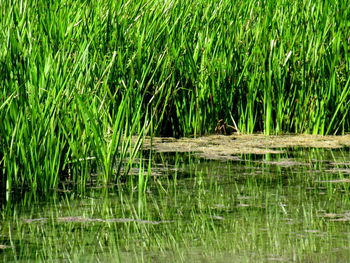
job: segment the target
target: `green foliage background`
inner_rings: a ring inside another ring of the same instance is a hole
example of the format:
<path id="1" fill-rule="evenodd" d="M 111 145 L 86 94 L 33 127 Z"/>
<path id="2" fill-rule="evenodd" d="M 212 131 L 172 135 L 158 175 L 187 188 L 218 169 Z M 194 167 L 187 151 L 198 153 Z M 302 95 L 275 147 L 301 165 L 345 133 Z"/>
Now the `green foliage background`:
<path id="1" fill-rule="evenodd" d="M 57 186 L 59 179 L 68 177 L 83 186 L 93 168 L 88 160 L 95 157 L 102 170 L 101 180 L 105 182 L 114 181 L 119 175 L 122 162 L 135 156 L 143 135 L 196 136 L 213 132 L 218 119 L 235 120 L 243 133 L 263 132 L 267 134 L 291 133 L 339 134 L 349 131 L 350 73 L 350 5 L 349 1 L 273 0 L 215 0 L 211 1 L 157 0 L 124 1 L 120 0 L 87 1 L 55 0 L 9 0 L 0 2 L 0 147 L 0 169 L 9 190 L 13 185 L 44 189 Z M 139 143 L 131 144 L 133 134 L 139 134 Z"/>

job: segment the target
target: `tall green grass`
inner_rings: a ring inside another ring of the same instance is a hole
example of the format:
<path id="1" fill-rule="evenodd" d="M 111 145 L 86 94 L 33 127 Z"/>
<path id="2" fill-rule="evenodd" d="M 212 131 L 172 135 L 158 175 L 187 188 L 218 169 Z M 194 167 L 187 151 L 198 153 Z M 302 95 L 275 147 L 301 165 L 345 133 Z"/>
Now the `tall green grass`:
<path id="1" fill-rule="evenodd" d="M 260 131 L 270 134 L 285 132 L 329 134 L 343 133 L 349 130 L 350 66 L 349 50 L 350 14 L 349 1 L 289 1 L 285 0 L 263 1 L 247 0 L 234 2 L 226 0 L 203 1 L 164 0 L 44 1 L 9 0 L 0 2 L 0 77 L 0 169 L 8 189 L 14 185 L 44 190 L 56 186 L 60 179 L 68 177 L 79 185 L 84 185 L 91 171 L 98 169 L 101 181 L 105 183 L 117 180 L 122 162 L 132 162 L 144 134 L 181 136 L 206 134 L 213 132 L 218 119 L 235 120 L 241 132 L 250 133 Z M 137 146 L 132 146 L 131 137 L 134 133 L 140 136 Z"/>

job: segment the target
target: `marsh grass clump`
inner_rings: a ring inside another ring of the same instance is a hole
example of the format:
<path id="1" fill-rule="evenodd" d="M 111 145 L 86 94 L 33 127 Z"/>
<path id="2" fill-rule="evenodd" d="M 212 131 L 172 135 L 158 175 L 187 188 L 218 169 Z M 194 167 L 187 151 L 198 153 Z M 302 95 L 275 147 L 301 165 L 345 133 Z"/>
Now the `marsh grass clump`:
<path id="1" fill-rule="evenodd" d="M 213 133 L 217 119 L 235 119 L 240 131 L 246 133 L 262 131 L 268 134 L 287 132 L 325 134 L 343 133 L 349 130 L 350 63 L 349 52 L 349 1 L 289 1 L 285 0 L 263 1 L 250 0 L 234 2 L 226 0 L 203 1 L 164 0 L 116 1 L 42 1 L 13 0 L 1 2 L 0 37 L 0 79 L 0 168 L 6 189 L 20 186 L 43 190 L 57 186 L 59 180 L 69 177 L 76 183 L 84 185 L 92 169 L 100 169 L 100 180 L 105 183 L 117 180 L 122 162 L 127 159 L 131 162 L 141 144 L 143 134 L 181 136 Z M 136 134 L 140 136 L 139 144 L 132 146 L 130 136 Z"/>

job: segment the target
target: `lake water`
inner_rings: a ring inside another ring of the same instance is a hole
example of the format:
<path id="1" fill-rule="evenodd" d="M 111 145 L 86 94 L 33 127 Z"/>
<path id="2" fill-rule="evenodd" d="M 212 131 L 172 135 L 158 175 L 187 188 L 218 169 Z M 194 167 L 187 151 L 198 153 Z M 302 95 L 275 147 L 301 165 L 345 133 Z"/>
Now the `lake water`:
<path id="1" fill-rule="evenodd" d="M 349 149 L 289 148 L 266 154 L 236 154 L 225 160 L 209 160 L 201 155 L 190 153 L 152 153 L 151 168 L 144 167 L 141 171 L 148 185 L 143 189 L 137 178 L 141 170 L 136 167 L 130 171 L 136 176 L 120 186 L 101 187 L 94 185 L 79 193 L 69 188 L 64 191 L 53 190 L 51 196 L 45 199 L 28 192 L 4 207 L 1 213 L 2 219 L 0 226 L 0 261 L 7 262 L 348 262 L 350 258 L 350 153 Z M 146 163 L 150 152 L 146 151 L 143 155 Z"/>

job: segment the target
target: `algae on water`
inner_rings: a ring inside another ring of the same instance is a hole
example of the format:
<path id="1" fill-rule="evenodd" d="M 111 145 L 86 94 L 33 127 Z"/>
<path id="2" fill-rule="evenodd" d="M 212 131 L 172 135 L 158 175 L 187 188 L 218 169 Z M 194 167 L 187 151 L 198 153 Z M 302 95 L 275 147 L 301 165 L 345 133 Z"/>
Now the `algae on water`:
<path id="1" fill-rule="evenodd" d="M 293 135 L 267 136 L 260 134 L 255 134 L 253 135 L 233 135 L 229 136 L 217 135 L 212 135 L 203 137 L 191 138 L 182 138 L 178 139 L 172 138 L 146 138 L 144 144 L 146 149 L 152 149 L 158 152 L 195 152 L 205 159 L 219 159 L 228 160 L 237 159 L 236 154 L 257 154 L 282 153 L 284 148 L 299 147 L 326 148 L 333 149 L 350 146 L 350 135 L 336 136 L 304 135 Z"/>

